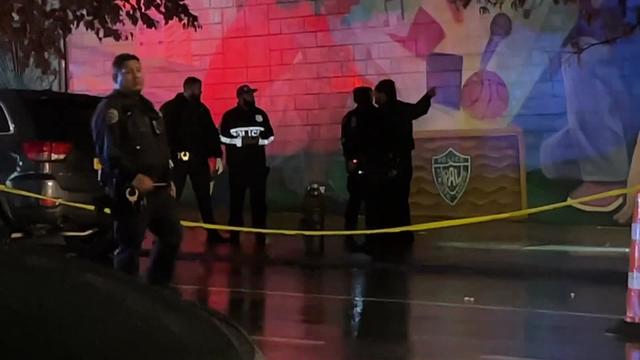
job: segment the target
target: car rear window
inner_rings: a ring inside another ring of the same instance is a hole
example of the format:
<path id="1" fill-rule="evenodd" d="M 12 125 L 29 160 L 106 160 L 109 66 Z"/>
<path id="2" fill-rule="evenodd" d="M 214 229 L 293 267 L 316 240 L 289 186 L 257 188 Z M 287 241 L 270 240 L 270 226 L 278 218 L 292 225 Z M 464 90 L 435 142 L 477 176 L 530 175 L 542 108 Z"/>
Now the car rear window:
<path id="1" fill-rule="evenodd" d="M 82 101 L 73 101 L 68 99 L 44 98 L 38 99 L 24 99 L 25 107 L 33 122 L 35 140 L 66 141 L 76 142 L 83 139 L 91 140 L 91 118 L 95 107 L 94 103 Z"/>
<path id="2" fill-rule="evenodd" d="M 5 107 L 0 102 L 0 134 L 8 134 L 12 132 L 12 127 L 9 119 L 5 111 Z"/>

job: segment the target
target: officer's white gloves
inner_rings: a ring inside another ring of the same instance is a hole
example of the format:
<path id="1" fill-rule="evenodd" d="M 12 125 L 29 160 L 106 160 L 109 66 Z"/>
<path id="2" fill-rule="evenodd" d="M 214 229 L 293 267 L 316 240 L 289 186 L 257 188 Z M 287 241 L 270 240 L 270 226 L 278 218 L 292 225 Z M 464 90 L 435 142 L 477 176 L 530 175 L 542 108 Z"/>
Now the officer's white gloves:
<path id="1" fill-rule="evenodd" d="M 174 198 L 176 198 L 177 193 L 176 189 L 175 184 L 176 183 L 172 182 L 170 184 L 170 195 Z"/>
<path id="2" fill-rule="evenodd" d="M 213 175 L 220 175 L 224 170 L 224 164 L 222 158 L 213 158 L 213 157 L 208 159 L 210 172 Z"/>
<path id="3" fill-rule="evenodd" d="M 224 164 L 222 159 L 221 158 L 217 158 L 216 161 L 216 170 L 218 175 L 220 175 L 224 170 Z"/>

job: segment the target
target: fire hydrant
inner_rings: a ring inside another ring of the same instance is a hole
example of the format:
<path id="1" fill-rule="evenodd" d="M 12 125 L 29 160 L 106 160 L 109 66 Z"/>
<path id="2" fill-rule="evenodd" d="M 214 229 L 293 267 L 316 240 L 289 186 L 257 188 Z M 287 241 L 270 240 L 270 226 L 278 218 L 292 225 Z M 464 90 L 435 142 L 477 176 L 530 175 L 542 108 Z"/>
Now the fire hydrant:
<path id="1" fill-rule="evenodd" d="M 325 215 L 326 209 L 325 198 L 326 186 L 315 183 L 311 183 L 306 190 L 302 205 L 303 215 L 300 224 L 302 230 L 320 231 L 325 229 Z M 304 236 L 305 252 L 306 255 L 320 255 L 324 254 L 324 236 Z"/>

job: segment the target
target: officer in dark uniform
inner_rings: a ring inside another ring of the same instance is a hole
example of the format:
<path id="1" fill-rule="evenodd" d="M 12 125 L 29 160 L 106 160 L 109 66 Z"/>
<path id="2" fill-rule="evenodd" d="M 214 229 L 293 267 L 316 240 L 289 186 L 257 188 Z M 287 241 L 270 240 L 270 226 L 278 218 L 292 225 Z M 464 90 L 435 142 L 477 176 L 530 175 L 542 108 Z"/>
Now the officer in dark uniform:
<path id="1" fill-rule="evenodd" d="M 410 225 L 411 221 L 409 198 L 413 171 L 412 162 L 412 153 L 415 147 L 413 135 L 413 121 L 428 113 L 431 105 L 431 100 L 436 94 L 435 88 L 430 88 L 417 103 L 413 104 L 398 100 L 395 84 L 392 80 L 386 79 L 379 82 L 375 88 L 375 101 L 379 108 L 381 119 L 382 142 L 381 147 L 385 153 L 381 159 L 386 172 L 386 179 L 383 183 L 384 191 L 380 194 L 383 198 L 382 205 L 386 216 L 379 217 L 383 228 Z M 409 244 L 413 241 L 413 233 L 405 231 L 392 237 L 399 246 Z"/>
<path id="2" fill-rule="evenodd" d="M 353 97 L 356 107 L 345 115 L 342 121 L 341 136 L 341 142 L 347 170 L 347 188 L 349 197 L 344 216 L 346 230 L 353 230 L 357 228 L 359 214 L 365 199 L 365 169 L 366 155 L 369 150 L 368 145 L 371 136 L 369 132 L 375 129 L 377 125 L 378 111 L 373 102 L 372 87 L 358 87 L 353 90 Z M 356 250 L 356 244 L 353 236 L 347 236 L 345 245 L 349 251 Z"/>
<path id="3" fill-rule="evenodd" d="M 202 81 L 194 77 L 188 77 L 183 84 L 183 92 L 179 93 L 171 100 L 162 105 L 160 109 L 167 124 L 169 144 L 171 149 L 173 162 L 173 178 L 175 183 L 177 199 L 181 198 L 187 176 L 190 178 L 203 222 L 211 224 L 215 223 L 212 204 L 213 179 L 223 171 L 222 152 L 218 130 L 215 125 L 209 110 L 201 101 L 202 89 Z M 221 242 L 222 238 L 216 230 L 209 230 L 208 239 L 209 243 Z"/>
<path id="4" fill-rule="evenodd" d="M 171 162 L 164 122 L 160 113 L 155 110 L 153 104 L 141 94 L 144 82 L 139 58 L 131 54 L 119 54 L 113 61 L 113 78 L 116 90 L 109 95 L 99 104 L 92 121 L 92 131 L 98 157 L 102 165 L 101 180 L 112 200 L 112 212 L 115 222 L 115 238 L 119 245 L 114 258 L 115 268 L 131 275 L 137 275 L 139 251 L 148 227 L 158 237 L 152 256 L 147 278 L 149 283 L 162 285 L 168 283 L 172 277 L 176 255 L 179 249 L 182 234 L 175 198 L 175 189 L 171 181 Z"/>
<path id="5" fill-rule="evenodd" d="M 230 226 L 243 226 L 243 208 L 246 191 L 249 190 L 252 213 L 252 227 L 262 228 L 266 227 L 266 183 L 269 170 L 267 166 L 265 146 L 269 145 L 274 139 L 274 133 L 267 114 L 261 109 L 256 106 L 254 94 L 257 90 L 247 85 L 242 85 L 237 90 L 236 94 L 238 101 L 237 106 L 227 111 L 223 116 L 220 127 L 221 141 L 225 146 L 227 168 L 229 173 L 230 189 Z M 256 238 L 259 247 L 265 247 L 265 236 L 257 233 Z M 231 242 L 237 244 L 239 240 L 239 233 L 233 232 Z"/>

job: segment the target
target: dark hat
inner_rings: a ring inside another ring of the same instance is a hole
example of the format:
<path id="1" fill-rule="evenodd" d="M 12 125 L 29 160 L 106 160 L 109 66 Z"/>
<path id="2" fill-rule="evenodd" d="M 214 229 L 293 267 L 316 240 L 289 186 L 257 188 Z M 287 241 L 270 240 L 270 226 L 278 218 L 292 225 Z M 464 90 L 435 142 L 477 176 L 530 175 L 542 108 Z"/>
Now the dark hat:
<path id="1" fill-rule="evenodd" d="M 258 91 L 259 90 L 250 87 L 249 85 L 245 84 L 237 88 L 236 95 L 237 96 L 239 96 L 243 94 L 254 93 Z"/>
<path id="2" fill-rule="evenodd" d="M 369 87 L 363 86 L 359 87 L 357 87 L 353 89 L 353 98 L 355 103 L 360 105 L 369 104 L 373 102 L 372 91 L 373 89 Z"/>
<path id="3" fill-rule="evenodd" d="M 397 95 L 395 83 L 393 80 L 389 79 L 386 79 L 382 80 L 376 85 L 375 90 L 377 92 L 386 94 L 390 101 L 391 100 L 395 100 L 397 99 Z"/>

